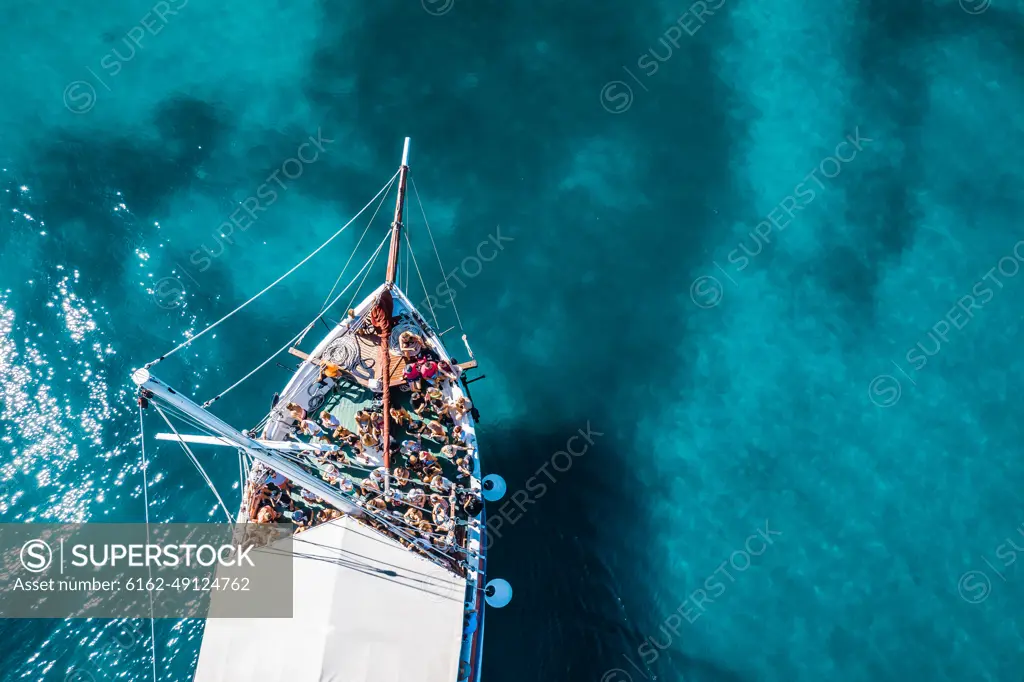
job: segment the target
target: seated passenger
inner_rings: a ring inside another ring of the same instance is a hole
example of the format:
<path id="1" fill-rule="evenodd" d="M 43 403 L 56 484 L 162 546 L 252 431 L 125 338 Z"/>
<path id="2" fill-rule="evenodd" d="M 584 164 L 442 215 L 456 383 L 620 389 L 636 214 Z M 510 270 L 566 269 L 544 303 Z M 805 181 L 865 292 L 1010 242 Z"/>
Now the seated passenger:
<path id="1" fill-rule="evenodd" d="M 423 341 L 419 336 L 410 330 L 405 330 L 399 336 L 399 349 L 401 354 L 407 358 L 413 358 L 417 356 L 423 348 Z"/>
<path id="2" fill-rule="evenodd" d="M 380 486 L 384 486 L 385 475 L 387 472 L 386 468 L 382 467 L 379 467 L 370 472 L 369 478 L 375 482 Z"/>
<path id="3" fill-rule="evenodd" d="M 311 521 L 311 517 L 302 509 L 296 509 L 292 514 L 291 519 L 293 523 L 301 528 L 304 528 L 310 525 Z"/>
<path id="4" fill-rule="evenodd" d="M 352 481 L 349 477 L 345 476 L 341 478 L 339 485 L 340 489 L 344 492 L 350 492 L 354 489 L 354 485 Z"/>
<path id="5" fill-rule="evenodd" d="M 442 442 L 447 440 L 447 434 L 443 425 L 438 420 L 431 420 L 426 424 L 427 430 L 425 437 Z"/>
<path id="6" fill-rule="evenodd" d="M 387 505 L 385 501 L 380 497 L 375 497 L 367 503 L 368 508 L 376 511 L 383 512 L 387 511 Z"/>
<path id="7" fill-rule="evenodd" d="M 417 509 L 410 507 L 405 513 L 403 518 L 409 525 L 416 526 L 423 520 L 422 513 Z"/>
<path id="8" fill-rule="evenodd" d="M 372 418 L 369 412 L 365 410 L 360 410 L 355 413 L 354 417 L 358 427 L 361 428 L 370 428 Z"/>
<path id="9" fill-rule="evenodd" d="M 419 391 L 422 387 L 422 376 L 419 367 L 415 364 L 407 364 L 403 371 L 403 378 L 412 391 Z"/>
<path id="10" fill-rule="evenodd" d="M 450 460 L 457 459 L 462 452 L 468 452 L 468 448 L 464 445 L 452 443 L 442 446 L 441 450 L 441 454 Z"/>
<path id="11" fill-rule="evenodd" d="M 256 522 L 259 524 L 266 524 L 275 522 L 279 517 L 278 512 L 271 506 L 268 505 L 261 507 L 256 517 Z"/>
<path id="12" fill-rule="evenodd" d="M 303 434 L 312 437 L 318 437 L 323 436 L 325 432 L 321 426 L 312 420 L 305 419 L 300 422 L 300 429 Z"/>
<path id="13" fill-rule="evenodd" d="M 440 505 L 435 505 L 432 510 L 432 517 L 434 522 L 439 528 L 449 520 L 448 513 L 446 508 Z"/>
<path id="14" fill-rule="evenodd" d="M 464 478 L 469 477 L 473 474 L 472 467 L 472 460 L 467 458 L 460 458 L 456 461 L 457 471 L 458 471 L 457 478 Z"/>
<path id="15" fill-rule="evenodd" d="M 414 391 L 411 396 L 411 403 L 414 412 L 418 415 L 422 415 L 422 413 L 426 408 L 427 405 L 424 397 L 422 393 L 418 391 Z"/>
<path id="16" fill-rule="evenodd" d="M 337 363 L 327 362 L 321 365 L 319 382 L 322 383 L 327 379 L 331 379 L 338 380 L 342 375 L 342 369 Z"/>
<path id="17" fill-rule="evenodd" d="M 267 485 L 275 487 L 285 492 L 290 491 L 290 481 L 281 474 L 270 470 L 269 475 L 266 481 Z"/>
<path id="18" fill-rule="evenodd" d="M 408 484 L 410 476 L 410 471 L 404 467 L 396 467 L 393 472 L 395 483 L 400 487 Z"/>
<path id="19" fill-rule="evenodd" d="M 431 490 L 441 494 L 447 494 L 451 488 L 451 481 L 441 475 L 433 476 L 431 483 Z"/>
<path id="20" fill-rule="evenodd" d="M 286 410 L 292 418 L 299 422 L 306 419 L 307 413 L 305 409 L 293 402 L 286 403 Z"/>
<path id="21" fill-rule="evenodd" d="M 432 509 L 441 508 L 447 515 L 450 511 L 449 503 L 446 498 L 438 494 L 431 494 L 429 498 L 429 503 Z"/>
<path id="22" fill-rule="evenodd" d="M 343 442 L 350 446 L 356 445 L 359 441 L 359 436 L 344 426 L 338 426 L 333 433 L 334 440 Z"/>
<path id="23" fill-rule="evenodd" d="M 414 488 L 407 494 L 407 502 L 412 506 L 423 508 L 425 507 L 427 500 L 426 495 L 422 489 L 418 488 Z"/>
<path id="24" fill-rule="evenodd" d="M 441 375 L 453 382 L 457 381 L 461 373 L 461 368 L 452 365 L 445 361 L 438 362 L 438 369 Z"/>
<path id="25" fill-rule="evenodd" d="M 340 420 L 329 412 L 325 410 L 321 412 L 320 421 L 323 428 L 329 432 L 333 432 L 341 427 Z"/>
<path id="26" fill-rule="evenodd" d="M 484 506 L 479 497 L 475 494 L 469 494 L 466 498 L 463 504 L 463 510 L 471 517 L 475 517 L 483 510 Z"/>
<path id="27" fill-rule="evenodd" d="M 437 463 L 436 456 L 432 453 L 428 451 L 422 451 L 419 453 L 419 461 L 423 467 L 430 467 Z"/>
<path id="28" fill-rule="evenodd" d="M 420 363 L 419 370 L 423 379 L 430 383 L 433 383 L 438 375 L 438 364 L 432 360 L 425 360 Z"/>
<path id="29" fill-rule="evenodd" d="M 301 493 L 301 497 L 306 501 L 312 503 L 321 503 L 324 501 L 314 493 L 306 489 L 302 489 Z"/>
<path id="30" fill-rule="evenodd" d="M 391 417 L 394 422 L 400 426 L 404 425 L 413 419 L 405 407 L 397 409 L 392 407 L 390 410 Z"/>
<path id="31" fill-rule="evenodd" d="M 401 453 L 406 456 L 408 456 L 417 453 L 422 449 L 420 445 L 416 440 L 408 439 L 401 442 Z"/>
<path id="32" fill-rule="evenodd" d="M 452 415 L 455 419 L 461 419 L 472 410 L 472 402 L 463 396 L 460 396 L 459 398 L 449 405 L 450 411 Z"/>

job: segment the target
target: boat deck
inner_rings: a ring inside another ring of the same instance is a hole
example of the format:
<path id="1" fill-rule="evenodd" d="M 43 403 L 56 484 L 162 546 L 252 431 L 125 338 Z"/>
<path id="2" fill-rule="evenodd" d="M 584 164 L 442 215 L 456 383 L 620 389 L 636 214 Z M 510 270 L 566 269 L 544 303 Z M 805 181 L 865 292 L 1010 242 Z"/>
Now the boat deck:
<path id="1" fill-rule="evenodd" d="M 466 547 L 466 529 L 472 519 L 459 502 L 465 492 L 472 492 L 471 485 L 479 475 L 478 463 L 474 459 L 472 473 L 459 472 L 455 460 L 474 449 L 452 435 L 454 425 L 444 409 L 425 401 L 418 415 L 412 406 L 412 392 L 403 379 L 391 392 L 392 409 L 409 415 L 411 421 L 401 424 L 391 419 L 392 451 L 390 464 L 392 489 L 405 496 L 417 489 L 423 491 L 423 501 L 417 505 L 385 501 L 380 485 L 374 486 L 370 480 L 373 471 L 382 469 L 383 455 L 379 447 L 362 447 L 328 435 L 312 438 L 296 433 L 297 422 L 290 420 L 288 439 L 310 443 L 338 446 L 337 452 L 308 452 L 298 456 L 306 470 L 345 492 L 360 508 L 376 511 L 362 519 L 407 547 L 428 555 L 436 562 L 444 555 L 452 558 L 444 561 L 457 574 L 466 575 L 459 559 Z M 321 403 L 306 417 L 320 423 L 320 412 L 327 411 L 354 435 L 362 432 L 355 415 L 362 412 L 381 418 L 380 396 L 351 377 L 328 382 L 329 389 L 312 403 Z M 273 506 L 280 520 L 294 520 L 297 510 L 313 523 L 298 523 L 304 530 L 342 515 L 340 511 L 294 484 L 287 484 Z M 434 456 L 439 474 L 455 488 L 446 493 L 423 483 L 424 473 L 412 471 L 409 458 L 413 451 L 401 446 L 410 442 Z M 250 520 L 255 520 L 260 507 L 265 505 L 267 498 L 257 499 L 251 491 L 260 492 L 273 474 L 266 470 L 263 476 L 251 479 L 247 508 Z M 441 498 L 454 513 L 453 536 L 445 543 L 445 532 L 440 531 L 432 510 Z M 415 433 L 410 429 L 414 424 L 424 429 L 427 421 L 438 421 L 445 426 L 445 437 Z M 431 529 L 413 528 L 403 514 L 414 505 Z M 400 467 L 408 470 L 409 481 L 401 483 L 393 473 Z M 437 381 L 437 388 L 446 394 L 454 384 L 448 380 Z M 449 456 L 442 451 L 444 445 L 452 445 L 455 451 Z M 346 492 L 342 484 L 351 481 L 351 490 Z M 404 368 L 404 361 L 392 363 Z"/>

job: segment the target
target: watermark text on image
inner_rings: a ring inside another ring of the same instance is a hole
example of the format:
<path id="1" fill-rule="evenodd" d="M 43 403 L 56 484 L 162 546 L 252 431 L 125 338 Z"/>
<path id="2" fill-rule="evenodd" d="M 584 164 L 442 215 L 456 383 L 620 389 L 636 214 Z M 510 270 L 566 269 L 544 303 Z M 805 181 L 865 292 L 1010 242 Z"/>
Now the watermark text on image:
<path id="1" fill-rule="evenodd" d="M 771 242 L 773 232 L 781 235 L 793 222 L 797 214 L 807 208 L 830 187 L 822 179 L 833 180 L 841 174 L 844 166 L 852 162 L 874 140 L 861 134 L 858 126 L 835 146 L 833 153 L 823 157 L 807 175 L 761 219 L 739 244 L 727 254 L 725 266 L 713 260 L 714 267 L 726 280 L 736 286 L 737 281 L 734 277 L 746 270 Z M 724 298 L 725 288 L 721 279 L 713 275 L 700 275 L 692 283 L 690 289 L 691 300 L 700 308 L 709 309 L 718 306 Z"/>
<path id="2" fill-rule="evenodd" d="M 924 337 L 907 350 L 902 358 L 912 369 L 910 373 L 898 362 L 892 359 L 891 363 L 897 370 L 895 374 L 884 373 L 876 376 L 868 383 L 868 396 L 871 402 L 879 407 L 891 407 L 899 401 L 904 392 L 899 376 L 917 386 L 914 376 L 927 366 L 932 358 L 936 358 L 957 334 L 965 329 L 980 311 L 997 297 L 1006 287 L 1007 283 L 1019 273 L 1024 262 L 1024 240 L 1015 243 L 1009 254 L 1003 256 L 962 296 L 929 328 Z"/>

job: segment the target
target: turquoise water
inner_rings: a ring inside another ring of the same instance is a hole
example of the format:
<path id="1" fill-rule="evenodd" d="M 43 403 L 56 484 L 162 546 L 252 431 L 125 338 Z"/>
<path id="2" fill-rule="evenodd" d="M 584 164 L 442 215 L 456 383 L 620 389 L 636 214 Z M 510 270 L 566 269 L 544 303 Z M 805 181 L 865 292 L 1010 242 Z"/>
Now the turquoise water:
<path id="1" fill-rule="evenodd" d="M 359 209 L 396 170 L 403 135 L 413 137 L 412 172 L 447 268 L 453 270 L 498 230 L 511 242 L 455 291 L 464 326 L 487 379 L 473 385 L 486 467 L 523 493 L 491 549 L 491 575 L 514 583 L 514 603 L 488 615 L 484 680 L 685 681 L 868 680 L 1020 680 L 1024 655 L 1018 616 L 1024 585 L 1016 560 L 1024 519 L 1018 421 L 1020 307 L 1022 92 L 1020 1 L 805 3 L 710 0 L 694 9 L 668 2 L 516 4 L 459 0 L 258 3 L 126 2 L 114 4 L 30 3 L 9 7 L 0 34 L 7 58 L 0 121 L 0 371 L 3 383 L 0 521 L 142 520 L 138 424 L 126 375 L 264 288 Z M 281 346 L 314 315 L 362 230 L 354 228 L 307 268 L 184 353 L 160 365 L 160 376 L 205 401 Z M 150 680 L 147 633 L 118 622 L 6 621 L 0 680 Z M 178 450 L 152 442 L 151 517 L 159 522 L 216 520 L 215 501 Z M 155 628 L 161 680 L 188 680 L 198 651 L 202 623 L 162 621 Z M 272 364 L 217 405 L 216 413 L 241 427 L 257 421 L 289 374 Z M 208 452 L 204 459 L 230 505 L 237 503 L 235 459 Z M 270 180 L 311 136 L 323 146 L 295 179 Z M 256 196 L 265 209 L 228 241 L 217 238 L 241 203 Z M 596 435 L 583 456 L 567 459 L 557 453 L 587 424 Z M 410 226 L 422 269 L 431 265 L 420 218 Z"/>

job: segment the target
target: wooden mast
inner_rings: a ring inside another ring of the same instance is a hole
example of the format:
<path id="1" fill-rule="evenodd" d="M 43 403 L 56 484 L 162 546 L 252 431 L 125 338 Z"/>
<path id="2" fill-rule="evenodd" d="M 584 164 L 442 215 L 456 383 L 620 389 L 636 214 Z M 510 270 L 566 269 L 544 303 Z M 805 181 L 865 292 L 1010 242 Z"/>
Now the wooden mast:
<path id="1" fill-rule="evenodd" d="M 391 372 L 389 344 L 391 332 L 391 318 L 393 310 L 393 299 L 389 289 L 394 285 L 398 261 L 408 171 L 409 137 L 404 142 L 402 161 L 399 171 L 399 184 L 393 221 L 391 227 L 391 239 L 386 276 L 386 285 L 378 302 L 378 314 L 376 316 L 381 338 L 380 356 L 383 421 L 382 444 L 385 472 L 384 481 L 385 493 L 390 491 L 390 376 Z"/>
<path id="2" fill-rule="evenodd" d="M 386 280 L 387 285 L 394 285 L 400 247 L 400 233 L 401 233 L 408 172 L 408 159 L 410 139 L 405 137 L 402 161 L 399 172 L 399 185 L 393 222 Z"/>

